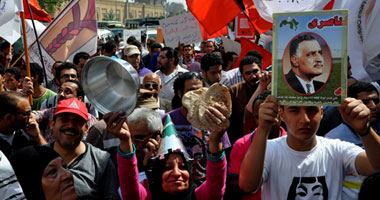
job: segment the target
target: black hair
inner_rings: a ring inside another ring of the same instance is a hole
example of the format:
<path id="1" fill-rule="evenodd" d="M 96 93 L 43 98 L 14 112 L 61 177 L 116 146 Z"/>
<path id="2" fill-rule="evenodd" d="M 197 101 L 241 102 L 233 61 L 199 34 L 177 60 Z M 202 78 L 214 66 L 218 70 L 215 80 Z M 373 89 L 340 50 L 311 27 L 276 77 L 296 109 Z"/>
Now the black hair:
<path id="1" fill-rule="evenodd" d="M 265 90 L 265 91 L 259 94 L 254 100 L 252 104 L 252 110 L 254 110 L 254 106 L 257 101 L 265 101 L 266 98 L 270 95 L 271 95 L 271 91 L 269 90 Z"/>
<path id="2" fill-rule="evenodd" d="M 261 53 L 255 50 L 250 50 L 250 51 L 246 53 L 245 57 L 250 56 L 256 57 L 261 60 L 263 59 L 263 57 Z"/>
<path id="3" fill-rule="evenodd" d="M 304 41 L 308 41 L 315 40 L 317 39 L 309 33 L 303 33 L 305 34 L 301 34 L 296 37 L 290 42 L 289 51 L 290 58 L 297 53 L 298 47 L 299 49 L 299 44 Z M 290 59 L 291 66 L 294 67 L 294 66 L 291 60 Z"/>
<path id="4" fill-rule="evenodd" d="M 358 196 L 358 200 L 365 200 L 372 199 L 376 199 L 376 196 L 378 196 L 378 192 L 380 183 L 380 171 L 366 177 L 364 181 L 362 182 L 360 190 Z"/>
<path id="5" fill-rule="evenodd" d="M 106 50 L 104 51 L 108 53 L 112 53 L 113 51 L 116 47 L 116 42 L 114 40 L 110 40 L 108 41 L 104 44 L 103 49 Z"/>
<path id="6" fill-rule="evenodd" d="M 150 50 L 153 52 L 155 48 L 159 48 L 162 49 L 162 48 L 161 44 L 157 43 L 152 43 L 154 44 L 150 44 Z"/>
<path id="7" fill-rule="evenodd" d="M 241 60 L 239 65 L 239 69 L 242 75 L 243 73 L 243 66 L 246 65 L 247 65 L 255 63 L 260 67 L 261 70 L 261 62 L 259 58 L 252 56 L 247 56 L 245 57 Z"/>
<path id="8" fill-rule="evenodd" d="M 17 105 L 19 101 L 26 98 L 22 93 L 11 91 L 3 91 L 5 92 L 0 92 L 0 120 L 2 120 L 5 115 L 9 113 L 13 113 L 13 112 L 17 111 Z"/>
<path id="9" fill-rule="evenodd" d="M 84 98 L 85 94 L 82 86 L 80 82 L 76 80 L 69 80 L 71 79 L 64 81 L 66 82 L 71 82 L 76 84 L 77 86 L 77 97 L 82 97 L 83 102 L 84 100 Z"/>
<path id="10" fill-rule="evenodd" d="M 203 78 L 200 73 L 194 72 L 186 72 L 184 73 L 179 75 L 175 80 L 173 84 L 174 94 L 175 94 L 172 100 L 172 108 L 173 110 L 182 106 L 182 102 L 180 97 L 177 95 L 178 91 L 181 91 L 183 97 L 184 93 L 184 89 L 185 81 L 187 80 L 191 80 L 193 79 L 202 81 L 202 84 L 205 85 L 205 83 Z"/>
<path id="11" fill-rule="evenodd" d="M 374 87 L 371 83 L 363 82 L 357 82 L 348 87 L 348 94 L 347 92 L 348 97 L 357 98 L 358 93 L 363 92 L 369 92 L 376 91 L 377 94 L 379 95 L 379 94 L 375 86 Z"/>
<path id="12" fill-rule="evenodd" d="M 80 52 L 76 54 L 75 54 L 73 59 L 73 63 L 76 65 L 78 65 L 80 60 L 81 59 L 82 59 L 86 60 L 90 58 L 90 55 L 88 53 L 84 52 Z"/>
<path id="13" fill-rule="evenodd" d="M 222 65 L 223 70 L 225 70 L 229 61 L 233 61 L 233 57 L 234 55 L 238 56 L 237 53 L 233 52 L 226 52 L 223 56 L 223 67 Z"/>
<path id="14" fill-rule="evenodd" d="M 4 69 L 3 63 L 2 65 L 0 62 L 0 75 L 4 76 L 3 75 L 5 74 Z"/>
<path id="15" fill-rule="evenodd" d="M 17 81 L 21 79 L 21 70 L 17 67 L 10 67 L 12 68 L 7 68 L 9 69 L 5 70 L 5 73 L 9 73 L 13 75 L 14 75 L 14 76 Z"/>
<path id="16" fill-rule="evenodd" d="M 2 42 L 0 47 L 1 51 L 2 51 L 10 47 L 11 45 L 8 41 L 4 40 L 3 44 Z"/>
<path id="17" fill-rule="evenodd" d="M 129 44 L 135 40 L 137 39 L 133 36 L 129 36 L 131 37 L 128 37 L 127 42 L 127 44 Z"/>
<path id="18" fill-rule="evenodd" d="M 78 68 L 75 64 L 68 62 L 63 62 L 56 70 L 56 79 L 59 80 L 60 80 L 60 77 L 62 70 L 69 69 L 74 69 L 76 72 L 78 76 Z"/>
<path id="19" fill-rule="evenodd" d="M 30 63 L 30 69 L 32 78 L 33 77 L 36 75 L 38 75 L 38 80 L 36 81 L 40 84 L 42 84 L 44 80 L 44 75 L 42 67 L 37 63 Z"/>
<path id="20" fill-rule="evenodd" d="M 207 72 L 211 66 L 220 65 L 222 65 L 222 59 L 217 55 L 213 53 L 209 53 L 205 55 L 204 55 L 201 60 L 201 69 L 206 72 Z"/>
<path id="21" fill-rule="evenodd" d="M 23 52 L 21 51 L 16 52 L 13 56 L 11 61 L 11 65 L 17 66 L 19 66 L 17 67 L 22 66 L 23 62 L 23 58 L 19 58 L 21 59 L 18 58 L 23 55 Z M 13 63 L 15 63 L 17 59 L 18 59 L 19 59 L 16 64 Z"/>
<path id="22" fill-rule="evenodd" d="M 176 50 L 170 47 L 165 47 L 160 51 L 166 51 L 166 56 L 168 59 L 173 58 L 175 58 L 174 63 L 174 65 L 177 65 L 179 61 L 178 54 Z"/>
<path id="23" fill-rule="evenodd" d="M 130 45 L 134 45 L 139 48 L 141 48 L 141 42 L 137 41 L 139 40 L 135 40 L 131 42 Z"/>

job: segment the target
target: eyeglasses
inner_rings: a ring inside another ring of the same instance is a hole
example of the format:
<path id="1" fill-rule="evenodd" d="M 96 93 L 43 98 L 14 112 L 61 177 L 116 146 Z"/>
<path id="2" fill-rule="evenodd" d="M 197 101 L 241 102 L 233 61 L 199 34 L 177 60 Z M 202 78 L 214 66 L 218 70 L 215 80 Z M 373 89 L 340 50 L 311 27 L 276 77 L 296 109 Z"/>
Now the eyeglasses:
<path id="1" fill-rule="evenodd" d="M 152 85 L 153 89 L 158 90 L 158 84 L 156 83 L 145 83 L 143 84 L 144 88 L 150 88 Z"/>
<path id="2" fill-rule="evenodd" d="M 29 120 L 32 110 L 29 110 L 25 112 L 19 112 L 15 111 L 12 113 L 16 114 L 20 114 L 27 117 L 29 119 L 26 121 L 30 121 Z"/>
<path id="3" fill-rule="evenodd" d="M 364 99 L 362 100 L 363 104 L 367 105 L 371 100 L 373 101 L 376 106 L 380 101 L 380 99 L 378 98 L 371 98 L 369 99 Z"/>
<path id="4" fill-rule="evenodd" d="M 138 135 L 134 135 L 132 136 L 135 142 L 144 142 L 148 140 L 150 138 L 156 139 L 157 135 L 160 135 L 161 137 L 160 131 L 158 131 L 149 136 L 140 135 L 136 134 Z"/>

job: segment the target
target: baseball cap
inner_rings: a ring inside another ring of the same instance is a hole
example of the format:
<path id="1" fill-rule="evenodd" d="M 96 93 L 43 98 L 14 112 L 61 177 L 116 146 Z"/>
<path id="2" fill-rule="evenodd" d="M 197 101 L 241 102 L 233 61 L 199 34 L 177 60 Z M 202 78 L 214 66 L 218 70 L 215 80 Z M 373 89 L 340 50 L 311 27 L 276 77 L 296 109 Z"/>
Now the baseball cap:
<path id="1" fill-rule="evenodd" d="M 160 107 L 157 101 L 157 97 L 155 97 L 156 94 L 152 91 L 145 89 L 141 88 L 138 95 L 138 99 L 136 107 L 139 108 L 145 108 L 156 109 Z"/>
<path id="2" fill-rule="evenodd" d="M 84 103 L 80 101 L 76 98 L 69 98 L 71 99 L 67 99 L 59 101 L 55 111 L 54 114 L 54 116 L 64 113 L 70 113 L 78 115 L 87 121 L 88 119 L 88 111 L 85 103 Z"/>
<path id="3" fill-rule="evenodd" d="M 135 54 L 139 54 L 140 56 L 140 52 L 137 46 L 133 45 L 127 45 L 124 49 L 124 55 L 129 56 L 131 56 Z"/>

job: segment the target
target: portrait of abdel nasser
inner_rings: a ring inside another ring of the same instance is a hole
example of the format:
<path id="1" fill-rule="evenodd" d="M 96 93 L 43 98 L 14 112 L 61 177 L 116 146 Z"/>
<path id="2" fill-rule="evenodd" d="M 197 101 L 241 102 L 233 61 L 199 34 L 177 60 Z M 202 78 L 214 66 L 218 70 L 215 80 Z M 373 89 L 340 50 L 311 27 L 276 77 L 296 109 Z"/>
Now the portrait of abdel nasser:
<path id="1" fill-rule="evenodd" d="M 313 36 L 313 33 L 302 33 L 294 38 L 290 43 L 289 50 L 291 69 L 285 76 L 289 86 L 293 88 L 297 92 L 301 94 L 313 94 L 319 90 L 324 84 L 324 82 L 314 80 L 314 78 L 323 74 L 324 63 L 324 58 L 322 54 L 321 46 L 315 36 Z"/>

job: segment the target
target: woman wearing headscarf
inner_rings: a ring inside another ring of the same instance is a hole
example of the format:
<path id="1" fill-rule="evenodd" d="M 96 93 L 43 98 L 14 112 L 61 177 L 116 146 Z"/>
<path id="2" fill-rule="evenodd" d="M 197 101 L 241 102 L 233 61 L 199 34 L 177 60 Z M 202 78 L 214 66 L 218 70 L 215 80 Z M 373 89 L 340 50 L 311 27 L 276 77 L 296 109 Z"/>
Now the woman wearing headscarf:
<path id="1" fill-rule="evenodd" d="M 139 183 L 139 173 L 137 167 L 137 160 L 135 154 L 135 147 L 131 141 L 131 135 L 124 119 L 115 124 L 119 114 L 115 114 L 108 118 L 107 123 L 107 130 L 120 138 L 120 144 L 117 157 L 119 167 L 118 169 L 121 192 L 123 199 L 222 199 L 225 191 L 226 173 L 226 160 L 221 139 L 229 124 L 227 116 L 227 110 L 223 108 L 218 104 L 208 107 L 205 113 L 207 121 L 210 125 L 209 148 L 209 156 L 208 154 L 206 181 L 198 187 L 192 182 L 191 173 L 192 175 L 191 160 L 182 143 L 180 138 L 177 134 L 174 126 L 169 116 L 166 119 L 164 131 L 157 154 L 153 161 L 153 166 L 149 178 L 149 188 Z"/>
<path id="2" fill-rule="evenodd" d="M 28 200 L 55 200 L 59 199 L 72 200 L 78 199 L 74 187 L 74 182 L 72 174 L 66 169 L 66 165 L 61 157 L 53 149 L 46 146 L 30 146 L 17 151 L 10 160 L 20 184 L 24 192 L 25 196 Z"/>

